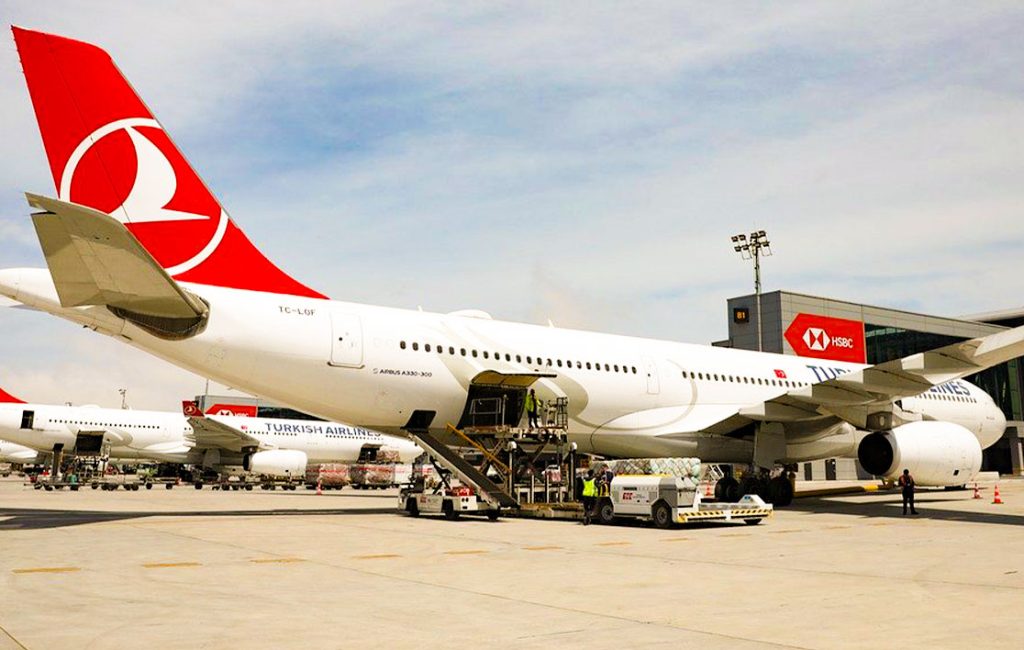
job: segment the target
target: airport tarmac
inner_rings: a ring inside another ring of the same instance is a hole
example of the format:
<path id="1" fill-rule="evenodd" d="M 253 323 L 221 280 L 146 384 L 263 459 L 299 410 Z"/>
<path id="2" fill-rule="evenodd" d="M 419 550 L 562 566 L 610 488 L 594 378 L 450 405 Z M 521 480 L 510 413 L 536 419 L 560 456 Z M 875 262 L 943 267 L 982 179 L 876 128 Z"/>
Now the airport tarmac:
<path id="1" fill-rule="evenodd" d="M 605 527 L 555 521 L 410 518 L 394 514 L 395 492 L 223 492 L 187 490 L 43 492 L 0 480 L 0 573 L 3 583 L 0 617 L 0 648 L 219 648 L 350 647 L 425 648 L 476 645 L 521 648 L 579 647 L 824 648 L 898 647 L 903 648 L 1020 648 L 1024 627 L 1019 610 L 1024 592 L 1024 480 L 1000 482 L 1003 505 L 993 505 L 991 483 L 975 501 L 971 492 L 921 492 L 918 517 L 902 517 L 897 492 L 801 499 L 760 526 L 714 525 L 665 531 L 638 525 Z"/>

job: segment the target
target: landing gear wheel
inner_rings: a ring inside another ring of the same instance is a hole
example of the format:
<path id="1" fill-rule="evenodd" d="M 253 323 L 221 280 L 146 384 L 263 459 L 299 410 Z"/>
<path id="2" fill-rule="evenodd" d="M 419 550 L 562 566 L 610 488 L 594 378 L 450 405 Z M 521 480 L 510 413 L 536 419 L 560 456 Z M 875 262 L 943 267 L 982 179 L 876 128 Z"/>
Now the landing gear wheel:
<path id="1" fill-rule="evenodd" d="M 760 518 L 752 518 L 750 519 L 746 519 L 745 518 L 744 523 L 748 525 L 757 525 L 761 523 L 762 519 Z"/>
<path id="2" fill-rule="evenodd" d="M 606 498 L 599 501 L 597 512 L 597 519 L 599 523 L 606 525 L 612 525 L 615 521 L 614 508 L 611 500 Z"/>
<path id="3" fill-rule="evenodd" d="M 200 490 L 203 488 L 203 484 L 201 481 L 197 481 L 193 484 L 196 490 Z"/>
<path id="4" fill-rule="evenodd" d="M 445 502 L 442 508 L 445 518 L 451 521 L 458 520 L 460 512 L 455 511 L 453 506 L 451 502 Z"/>
<path id="5" fill-rule="evenodd" d="M 671 508 L 664 501 L 660 501 L 654 505 L 652 512 L 652 518 L 656 527 L 663 529 L 671 528 L 673 524 L 673 520 Z"/>
<path id="6" fill-rule="evenodd" d="M 715 499 L 720 502 L 733 503 L 738 501 L 740 497 L 740 486 L 734 477 L 724 477 L 717 482 L 715 488 Z"/>
<path id="7" fill-rule="evenodd" d="M 791 505 L 794 495 L 793 486 L 787 478 L 783 477 L 778 477 L 770 481 L 769 498 L 765 500 L 779 507 L 785 507 Z"/>
<path id="8" fill-rule="evenodd" d="M 146 488 L 147 490 L 151 490 L 153 488 L 153 484 L 151 483 L 146 483 Z"/>
<path id="9" fill-rule="evenodd" d="M 168 491 L 169 490 L 173 489 L 174 485 L 171 483 L 167 483 L 165 487 Z"/>
<path id="10" fill-rule="evenodd" d="M 488 510 L 486 515 L 489 521 L 497 521 L 500 515 L 500 511 L 497 509 L 491 509 L 493 510 Z"/>
<path id="11" fill-rule="evenodd" d="M 744 477 L 739 481 L 737 489 L 738 497 L 735 501 L 736 501 L 743 496 L 749 494 L 757 494 L 759 491 L 761 481 L 754 477 Z M 730 500 L 731 502 L 735 500 Z"/>

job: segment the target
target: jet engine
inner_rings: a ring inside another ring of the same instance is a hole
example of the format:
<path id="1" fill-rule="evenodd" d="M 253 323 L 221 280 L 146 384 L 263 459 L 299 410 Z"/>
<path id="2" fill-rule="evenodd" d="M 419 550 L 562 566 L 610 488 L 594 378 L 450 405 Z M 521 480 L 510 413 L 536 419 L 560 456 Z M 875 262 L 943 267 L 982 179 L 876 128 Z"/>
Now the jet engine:
<path id="1" fill-rule="evenodd" d="M 889 478 L 897 478 L 904 469 L 909 469 L 917 485 L 946 486 L 964 485 L 980 472 L 982 457 L 982 448 L 976 436 L 967 428 L 950 422 L 920 421 L 896 427 L 890 431 L 871 433 L 862 440 L 858 448 L 858 459 L 865 470 L 874 475 Z"/>
<path id="2" fill-rule="evenodd" d="M 307 460 L 307 454 L 297 450 L 269 450 L 246 455 L 243 460 L 243 468 L 256 474 L 276 478 L 293 478 L 305 475 Z"/>

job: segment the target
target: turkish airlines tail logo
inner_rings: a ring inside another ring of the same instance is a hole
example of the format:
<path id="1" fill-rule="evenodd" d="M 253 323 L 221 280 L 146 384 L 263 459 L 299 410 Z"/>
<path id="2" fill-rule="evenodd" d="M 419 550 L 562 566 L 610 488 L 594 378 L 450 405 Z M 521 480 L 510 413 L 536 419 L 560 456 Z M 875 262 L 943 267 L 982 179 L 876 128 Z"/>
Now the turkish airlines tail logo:
<path id="1" fill-rule="evenodd" d="M 320 298 L 325 297 L 282 272 L 260 252 L 230 218 L 104 50 L 92 45 L 58 36 L 12 27 L 59 199 L 101 210 L 122 222 L 173 278 L 187 282 Z"/>

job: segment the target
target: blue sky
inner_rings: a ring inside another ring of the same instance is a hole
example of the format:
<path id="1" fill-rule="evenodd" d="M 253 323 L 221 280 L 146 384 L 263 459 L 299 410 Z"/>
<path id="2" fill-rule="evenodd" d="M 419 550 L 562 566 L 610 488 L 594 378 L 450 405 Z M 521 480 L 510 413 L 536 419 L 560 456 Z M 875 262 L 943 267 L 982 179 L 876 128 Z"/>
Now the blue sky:
<path id="1" fill-rule="evenodd" d="M 1018 272 L 1024 235 L 1024 7 L 1013 3 L 700 3 L 287 3 L 177 2 L 165 8 L 127 3 L 0 2 L 0 15 L 8 22 L 92 41 L 108 50 L 236 220 L 269 256 L 299 279 L 339 299 L 442 311 L 479 307 L 500 318 L 697 342 L 720 339 L 726 331 L 725 298 L 751 290 L 751 269 L 731 251 L 730 234 L 767 228 L 776 254 L 764 263 L 765 290 L 784 289 L 950 316 L 1020 305 L 1024 276 Z M 31 400 L 117 405 L 121 386 L 136 407 L 172 408 L 203 386 L 203 380 L 44 314 L 4 308 L 0 313 L 0 385 Z M 0 267 L 44 265 L 21 192 L 53 190 L 12 41 L 7 34 L 0 67 Z"/>

